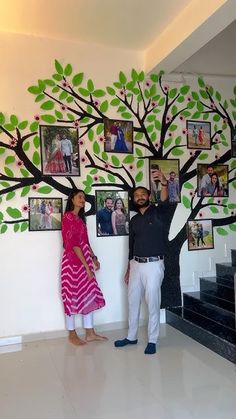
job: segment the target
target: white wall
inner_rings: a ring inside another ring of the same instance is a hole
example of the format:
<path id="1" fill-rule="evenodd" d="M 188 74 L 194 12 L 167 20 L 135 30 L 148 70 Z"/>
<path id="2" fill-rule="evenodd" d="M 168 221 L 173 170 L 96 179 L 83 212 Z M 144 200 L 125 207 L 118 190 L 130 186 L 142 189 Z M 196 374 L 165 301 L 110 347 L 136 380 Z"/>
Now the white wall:
<path id="1" fill-rule="evenodd" d="M 60 260 L 62 249 L 60 232 L 32 232 L 16 233 L 9 232 L 0 236 L 0 294 L 1 298 L 0 311 L 0 337 L 12 336 L 59 330 L 64 328 L 63 310 L 60 298 L 59 279 Z M 47 78 L 54 73 L 54 59 L 56 58 L 64 64 L 71 63 L 77 72 L 83 71 L 87 77 L 93 79 L 97 87 L 104 87 L 116 80 L 120 70 L 128 71 L 132 68 L 143 69 L 143 58 L 141 54 L 130 51 L 116 50 L 93 45 L 60 41 L 10 34 L 0 34 L 0 40 L 2 49 L 0 72 L 1 111 L 9 115 L 14 112 L 22 119 L 32 118 L 38 111 L 38 106 L 34 102 L 33 96 L 27 92 L 27 88 L 40 78 Z M 91 243 L 101 262 L 101 269 L 97 276 L 98 281 L 104 293 L 107 303 L 106 307 L 96 313 L 95 322 L 102 325 L 127 320 L 126 291 L 122 281 L 127 261 L 127 237 L 96 238 L 95 216 L 88 218 L 88 227 Z M 225 238 L 215 236 L 215 250 L 198 252 L 188 252 L 185 243 L 181 253 L 181 282 L 184 289 L 195 289 L 198 276 L 205 272 L 214 271 L 214 261 L 229 260 L 229 249 L 235 246 L 235 235 L 231 234 Z M 180 226 L 184 224 L 187 213 L 180 204 L 177 217 L 174 221 L 170 234 L 174 237 Z M 224 97 L 231 97 L 233 81 L 216 79 L 214 81 Z M 13 206 L 22 205 L 22 199 L 16 198 Z M 194 77 L 191 83 L 197 83 Z M 83 183 L 78 179 L 78 185 Z"/>

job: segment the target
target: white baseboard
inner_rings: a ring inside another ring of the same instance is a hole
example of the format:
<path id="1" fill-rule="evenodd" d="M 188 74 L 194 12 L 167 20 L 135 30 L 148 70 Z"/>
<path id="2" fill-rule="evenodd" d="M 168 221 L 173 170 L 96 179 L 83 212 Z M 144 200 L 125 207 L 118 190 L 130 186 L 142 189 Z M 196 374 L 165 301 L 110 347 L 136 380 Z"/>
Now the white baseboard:
<path id="1" fill-rule="evenodd" d="M 66 337 L 68 333 L 65 329 L 61 330 L 51 331 L 46 332 L 42 332 L 30 334 L 26 334 L 21 336 L 17 336 L 7 337 L 0 338 L 0 347 L 3 346 L 16 345 L 43 340 L 55 339 L 60 338 Z M 128 328 L 128 321 L 121 321 L 120 322 L 106 323 L 107 324 L 96 325 L 96 330 L 101 332 L 117 330 L 126 329 Z M 160 323 L 166 323 L 165 313 L 165 309 L 161 309 L 160 314 Z M 141 327 L 147 325 L 147 319 L 140 319 L 139 326 Z M 80 335 L 83 335 L 84 331 L 82 328 L 79 328 L 78 331 Z M 1 354 L 1 349 L 0 352 Z"/>

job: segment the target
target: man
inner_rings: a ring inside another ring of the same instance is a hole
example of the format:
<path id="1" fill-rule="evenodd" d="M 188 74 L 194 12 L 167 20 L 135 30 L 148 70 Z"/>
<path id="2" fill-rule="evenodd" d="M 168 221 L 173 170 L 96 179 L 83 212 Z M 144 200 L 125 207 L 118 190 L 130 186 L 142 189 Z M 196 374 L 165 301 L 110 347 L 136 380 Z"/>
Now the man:
<path id="1" fill-rule="evenodd" d="M 129 325 L 128 336 L 124 339 L 115 341 L 115 347 L 122 347 L 129 345 L 137 344 L 137 338 L 140 308 L 142 298 L 144 295 L 148 308 L 148 343 L 144 352 L 146 354 L 152 354 L 156 353 L 156 345 L 159 334 L 160 320 L 160 305 L 161 299 L 160 290 L 164 274 L 164 255 L 166 251 L 165 246 L 165 227 L 164 211 L 161 205 L 157 207 L 150 204 L 150 191 L 143 187 L 136 187 L 133 192 L 133 201 L 139 213 L 133 217 L 130 222 L 129 245 L 129 263 L 124 281 L 128 284 Z M 160 197 L 161 201 L 167 200 L 168 194 L 167 181 L 162 172 L 158 170 L 161 189 Z"/>
<path id="2" fill-rule="evenodd" d="M 177 179 L 176 181 L 176 173 L 173 171 L 171 171 L 169 175 L 168 186 L 168 190 L 169 202 L 173 203 L 178 202 L 179 202 L 179 183 Z"/>
<path id="3" fill-rule="evenodd" d="M 114 122 L 111 126 L 110 128 L 111 140 L 111 150 L 114 150 L 118 134 L 118 128 L 117 123 L 115 120 Z"/>
<path id="4" fill-rule="evenodd" d="M 113 207 L 113 199 L 110 197 L 106 197 L 104 204 L 105 204 L 104 208 L 98 211 L 97 216 L 97 221 L 98 235 L 113 235 L 112 223 L 111 219 Z"/>
<path id="5" fill-rule="evenodd" d="M 204 193 L 204 192 L 207 187 L 211 182 L 211 177 L 214 171 L 214 169 L 212 165 L 208 165 L 207 168 L 207 173 L 202 177 L 200 185 L 200 193 L 202 197 Z"/>
<path id="6" fill-rule="evenodd" d="M 66 135 L 63 135 L 61 142 L 61 153 L 62 151 L 64 162 L 65 160 L 66 170 L 67 172 L 72 173 L 72 163 L 71 158 L 73 153 L 73 149 L 72 144 L 70 140 L 66 138 Z"/>

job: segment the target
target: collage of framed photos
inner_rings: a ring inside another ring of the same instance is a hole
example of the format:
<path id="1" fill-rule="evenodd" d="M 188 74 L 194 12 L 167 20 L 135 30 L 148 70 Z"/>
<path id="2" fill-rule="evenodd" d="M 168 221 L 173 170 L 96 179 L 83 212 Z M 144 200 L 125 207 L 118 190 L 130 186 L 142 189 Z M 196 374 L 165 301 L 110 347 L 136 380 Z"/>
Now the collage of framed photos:
<path id="1" fill-rule="evenodd" d="M 41 166 L 42 174 L 46 176 L 80 176 L 79 151 L 79 134 L 77 128 L 62 126 L 40 125 Z M 126 236 L 129 232 L 129 195 L 127 191 L 119 190 L 96 190 L 96 229 L 98 237 L 115 236 Z M 179 179 L 180 173 L 180 159 L 167 159 L 150 157 L 148 170 L 149 174 L 149 186 L 151 193 L 151 201 L 157 204 L 160 198 L 161 186 L 156 171 L 161 170 L 167 179 L 169 200 L 169 205 L 181 202 Z M 29 198 L 29 231 L 43 231 L 60 230 L 63 210 L 62 198 L 42 198 Z M 228 166 L 223 164 L 197 164 L 197 197 L 227 197 L 229 192 L 228 183 Z M 133 154 L 133 122 L 116 119 L 104 119 L 104 151 L 108 153 L 116 153 Z M 188 250 L 212 249 L 214 246 L 212 220 L 188 220 L 187 226 Z M 187 148 L 197 150 L 211 150 L 211 122 L 186 120 L 186 133 Z M 236 129 L 231 132 L 232 156 L 236 157 Z"/>

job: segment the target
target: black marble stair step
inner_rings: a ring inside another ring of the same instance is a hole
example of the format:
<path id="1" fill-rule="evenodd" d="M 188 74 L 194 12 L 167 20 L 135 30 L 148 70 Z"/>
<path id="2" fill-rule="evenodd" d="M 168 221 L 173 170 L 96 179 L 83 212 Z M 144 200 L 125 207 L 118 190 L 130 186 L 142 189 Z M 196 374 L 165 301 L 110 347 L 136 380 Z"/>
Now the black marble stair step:
<path id="1" fill-rule="evenodd" d="M 225 285 L 229 287 L 234 289 L 234 280 L 232 279 L 227 278 L 223 277 L 211 276 L 213 277 L 205 277 L 204 279 L 210 280 L 210 281 L 218 283 L 222 285 Z"/>
<path id="2" fill-rule="evenodd" d="M 201 292 L 200 291 L 200 296 L 201 300 L 209 303 L 223 309 L 232 313 L 235 313 L 235 303 L 223 299 L 207 293 Z"/>
<path id="3" fill-rule="evenodd" d="M 235 297 L 233 288 L 219 283 L 215 281 L 216 280 L 212 277 L 208 277 L 210 278 L 200 278 L 200 292 L 203 292 L 223 299 L 232 302 L 230 303 L 234 303 Z"/>
<path id="4" fill-rule="evenodd" d="M 193 319 L 193 315 L 189 314 L 189 310 L 185 309 L 181 307 L 176 307 L 174 308 L 170 308 L 166 310 L 166 323 L 177 329 L 195 340 L 210 349 L 232 362 L 236 363 L 236 345 L 218 334 L 215 334 L 213 330 L 207 330 L 203 315 L 201 320 L 198 319 L 202 316 L 195 315 L 195 319 Z"/>
<path id="5" fill-rule="evenodd" d="M 231 255 L 232 265 L 236 267 L 236 249 L 231 249 Z"/>
<path id="6" fill-rule="evenodd" d="M 234 275 L 236 272 L 236 267 L 234 266 L 233 266 L 232 262 L 226 262 L 224 263 L 216 263 L 216 276 L 218 277 L 222 277 L 226 279 L 234 280 Z"/>
<path id="7" fill-rule="evenodd" d="M 189 309 L 194 312 L 198 313 L 218 323 L 233 330 L 236 330 L 235 325 L 235 315 L 232 313 L 222 309 L 207 302 L 201 300 L 201 296 L 200 292 L 195 292 L 191 293 L 183 293 L 183 304 L 184 308 Z"/>

